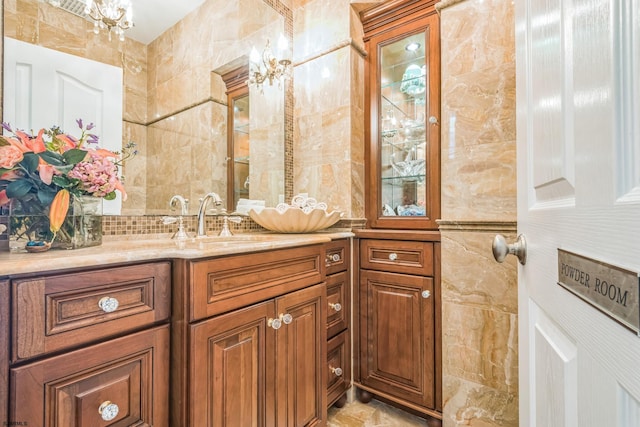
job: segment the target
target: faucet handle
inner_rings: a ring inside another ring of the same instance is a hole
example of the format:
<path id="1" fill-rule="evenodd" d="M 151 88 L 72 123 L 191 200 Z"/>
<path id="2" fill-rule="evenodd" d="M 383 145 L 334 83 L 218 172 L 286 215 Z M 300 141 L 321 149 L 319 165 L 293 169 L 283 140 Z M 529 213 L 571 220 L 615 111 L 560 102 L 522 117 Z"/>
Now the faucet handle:
<path id="1" fill-rule="evenodd" d="M 181 215 L 186 215 L 188 214 L 188 210 L 189 200 L 184 198 L 180 195 L 174 195 L 170 200 L 169 204 L 172 209 L 174 209 L 178 203 L 179 203 L 181 210 Z"/>
<path id="2" fill-rule="evenodd" d="M 228 221 L 230 221 L 234 223 L 238 224 L 242 222 L 242 218 L 239 216 L 227 216 Z"/>

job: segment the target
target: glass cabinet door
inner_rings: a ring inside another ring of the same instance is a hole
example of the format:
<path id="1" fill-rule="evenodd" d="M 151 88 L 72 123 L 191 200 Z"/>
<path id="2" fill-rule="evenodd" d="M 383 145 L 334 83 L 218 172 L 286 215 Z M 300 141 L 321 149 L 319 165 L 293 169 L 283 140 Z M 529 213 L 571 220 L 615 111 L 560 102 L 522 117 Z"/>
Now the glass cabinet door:
<path id="1" fill-rule="evenodd" d="M 435 222 L 439 215 L 439 91 L 439 52 L 437 40 L 437 16 L 430 16 L 410 31 L 386 33 L 371 39 L 370 43 L 376 67 L 370 75 L 372 90 L 370 121 L 372 154 L 370 160 L 376 181 L 372 182 L 374 195 L 370 199 L 369 217 L 373 227 L 437 229 Z"/>
<path id="2" fill-rule="evenodd" d="M 380 47 L 381 88 L 380 93 L 380 121 L 381 127 L 380 138 L 381 186 L 382 206 L 380 206 L 382 216 L 426 216 L 426 201 L 424 197 L 426 193 L 426 153 L 425 106 L 428 95 L 426 88 L 427 75 L 423 34 L 416 34 Z"/>
<path id="3" fill-rule="evenodd" d="M 233 132 L 232 163 L 233 177 L 232 181 L 233 195 L 233 204 L 228 208 L 234 211 L 240 198 L 249 198 L 249 189 L 250 183 L 249 179 L 250 167 L 250 136 L 249 113 L 249 97 L 248 93 L 233 99 Z"/>

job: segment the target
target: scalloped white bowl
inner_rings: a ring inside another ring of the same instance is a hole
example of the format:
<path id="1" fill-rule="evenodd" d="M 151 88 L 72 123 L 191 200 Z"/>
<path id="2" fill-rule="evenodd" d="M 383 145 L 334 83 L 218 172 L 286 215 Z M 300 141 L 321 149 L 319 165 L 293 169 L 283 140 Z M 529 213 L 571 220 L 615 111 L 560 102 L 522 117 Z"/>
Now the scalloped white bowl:
<path id="1" fill-rule="evenodd" d="M 328 213 L 323 209 L 314 209 L 308 213 L 304 213 L 301 209 L 293 208 L 288 209 L 282 213 L 274 208 L 265 208 L 258 212 L 252 209 L 249 212 L 249 216 L 257 223 L 266 229 L 272 231 L 284 233 L 303 233 L 321 230 L 329 227 L 336 223 L 340 218 L 342 214 L 339 210 Z"/>

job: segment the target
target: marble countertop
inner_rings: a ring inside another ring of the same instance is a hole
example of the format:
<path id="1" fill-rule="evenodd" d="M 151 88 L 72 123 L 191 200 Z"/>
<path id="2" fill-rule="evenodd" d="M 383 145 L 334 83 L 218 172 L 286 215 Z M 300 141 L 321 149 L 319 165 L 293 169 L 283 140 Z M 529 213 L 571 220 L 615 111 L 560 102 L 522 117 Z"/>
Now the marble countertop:
<path id="1" fill-rule="evenodd" d="M 353 237 L 353 233 L 349 231 L 329 231 L 301 234 L 253 233 L 237 234 L 228 238 L 213 236 L 200 239 L 193 238 L 181 241 L 171 239 L 169 235 L 143 235 L 104 237 L 102 245 L 74 250 L 59 250 L 53 249 L 42 253 L 12 252 L 0 252 L 0 277 L 21 274 L 64 269 L 105 265 L 118 263 L 162 259 L 194 259 L 252 252 L 322 243 L 337 239 Z"/>

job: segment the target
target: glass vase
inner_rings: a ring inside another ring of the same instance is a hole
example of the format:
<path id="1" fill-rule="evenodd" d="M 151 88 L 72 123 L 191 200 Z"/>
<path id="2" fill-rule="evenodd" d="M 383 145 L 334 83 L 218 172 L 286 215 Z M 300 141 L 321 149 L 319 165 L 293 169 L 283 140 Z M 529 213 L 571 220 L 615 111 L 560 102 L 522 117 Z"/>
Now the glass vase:
<path id="1" fill-rule="evenodd" d="M 52 248 L 69 249 L 75 249 L 100 245 L 102 241 L 102 199 L 90 196 L 72 197 L 67 214 L 63 223 L 52 242 L 53 234 L 50 229 L 48 214 L 48 206 L 42 206 L 36 199 L 12 201 L 9 216 L 11 235 L 9 248 L 13 251 L 22 251 L 28 241 L 43 241 L 52 243 Z"/>

